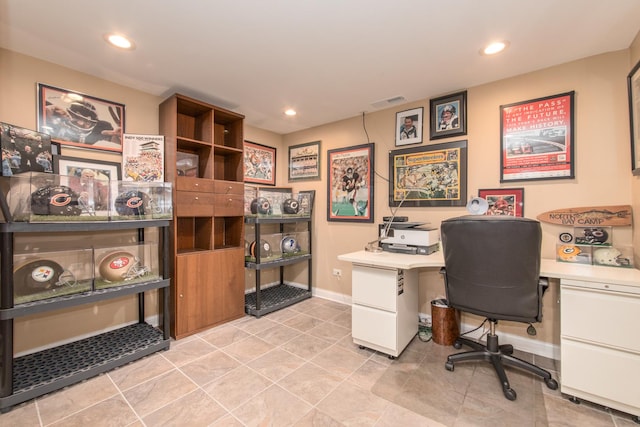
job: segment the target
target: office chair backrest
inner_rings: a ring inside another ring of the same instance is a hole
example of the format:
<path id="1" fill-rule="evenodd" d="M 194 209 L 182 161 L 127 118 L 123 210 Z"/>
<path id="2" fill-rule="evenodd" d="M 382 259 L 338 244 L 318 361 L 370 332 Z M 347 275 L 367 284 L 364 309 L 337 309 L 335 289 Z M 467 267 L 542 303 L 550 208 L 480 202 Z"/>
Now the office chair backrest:
<path id="1" fill-rule="evenodd" d="M 448 302 L 452 307 L 496 320 L 500 319 L 518 321 L 527 323 L 541 320 L 541 303 L 542 291 L 539 285 L 540 257 L 542 235 L 539 221 L 529 219 L 506 216 L 477 216 L 454 217 L 441 223 L 441 234 L 445 263 L 445 283 Z"/>

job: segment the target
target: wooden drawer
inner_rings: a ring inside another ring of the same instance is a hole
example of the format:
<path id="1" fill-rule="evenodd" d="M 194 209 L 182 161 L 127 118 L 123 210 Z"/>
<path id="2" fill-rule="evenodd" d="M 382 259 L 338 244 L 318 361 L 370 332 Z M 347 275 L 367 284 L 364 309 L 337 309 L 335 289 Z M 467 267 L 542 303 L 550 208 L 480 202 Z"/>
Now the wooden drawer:
<path id="1" fill-rule="evenodd" d="M 218 194 L 238 194 L 242 195 L 244 192 L 244 183 L 240 182 L 226 181 L 214 181 L 214 192 Z"/>
<path id="2" fill-rule="evenodd" d="M 176 199 L 176 214 L 178 217 L 213 216 L 214 212 L 214 195 L 207 193 L 187 191 L 178 191 Z"/>
<path id="3" fill-rule="evenodd" d="M 211 180 L 199 178 L 191 177 L 181 177 L 176 178 L 176 191 L 188 191 L 201 192 L 205 193 L 214 191 L 214 182 Z"/>
<path id="4" fill-rule="evenodd" d="M 235 216 L 244 216 L 244 197 L 240 194 L 214 194 L 214 200 L 215 206 L 214 213 L 216 217 Z"/>

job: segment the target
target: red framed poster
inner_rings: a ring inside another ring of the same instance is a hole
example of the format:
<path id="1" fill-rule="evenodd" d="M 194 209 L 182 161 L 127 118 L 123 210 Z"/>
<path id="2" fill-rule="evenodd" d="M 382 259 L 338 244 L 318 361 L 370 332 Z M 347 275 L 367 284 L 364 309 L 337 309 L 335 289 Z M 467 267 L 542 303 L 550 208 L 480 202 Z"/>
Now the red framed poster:
<path id="1" fill-rule="evenodd" d="M 573 134 L 574 122 L 574 91 L 566 93 L 500 106 L 501 154 L 501 175 L 500 182 L 507 182 L 548 179 L 571 179 L 575 177 L 574 166 L 574 154 L 575 150 Z"/>

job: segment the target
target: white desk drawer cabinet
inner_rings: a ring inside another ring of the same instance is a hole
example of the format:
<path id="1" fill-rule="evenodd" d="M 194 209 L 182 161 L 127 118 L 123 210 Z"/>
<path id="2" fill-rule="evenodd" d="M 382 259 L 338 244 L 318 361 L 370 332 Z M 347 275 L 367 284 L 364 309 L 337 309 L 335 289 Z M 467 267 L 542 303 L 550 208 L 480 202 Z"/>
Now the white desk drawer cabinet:
<path id="1" fill-rule="evenodd" d="M 640 415 L 640 394 L 637 389 L 640 379 L 640 336 L 634 330 L 640 322 L 640 287 L 561 279 L 561 391 L 566 394 L 636 415 Z"/>
<path id="2" fill-rule="evenodd" d="M 372 267 L 354 264 L 352 272 L 352 337 L 356 344 L 376 350 L 395 357 L 401 353 L 418 331 L 418 270 L 408 270 Z"/>

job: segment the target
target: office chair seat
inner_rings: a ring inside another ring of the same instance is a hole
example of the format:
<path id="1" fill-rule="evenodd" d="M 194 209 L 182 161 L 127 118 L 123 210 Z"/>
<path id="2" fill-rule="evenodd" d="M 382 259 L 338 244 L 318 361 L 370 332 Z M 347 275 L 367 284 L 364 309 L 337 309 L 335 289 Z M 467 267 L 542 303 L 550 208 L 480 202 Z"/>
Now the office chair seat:
<path id="1" fill-rule="evenodd" d="M 541 228 L 538 221 L 524 218 L 493 216 L 466 216 L 442 221 L 441 233 L 445 262 L 445 266 L 441 271 L 444 278 L 448 304 L 456 309 L 485 317 L 489 322 L 490 328 L 486 345 L 460 336 L 453 346 L 458 349 L 465 345 L 473 350 L 448 356 L 445 368 L 450 371 L 454 371 L 454 363 L 481 360 L 491 362 L 503 389 L 504 396 L 510 400 L 516 400 L 516 391 L 511 388 L 504 367 L 509 366 L 525 370 L 541 377 L 549 389 L 556 390 L 558 385 L 549 372 L 535 365 L 513 356 L 513 345 L 500 345 L 495 330 L 499 320 L 517 321 L 529 324 L 542 320 L 542 297 L 548 285 L 548 280 L 539 276 L 540 268 Z"/>

